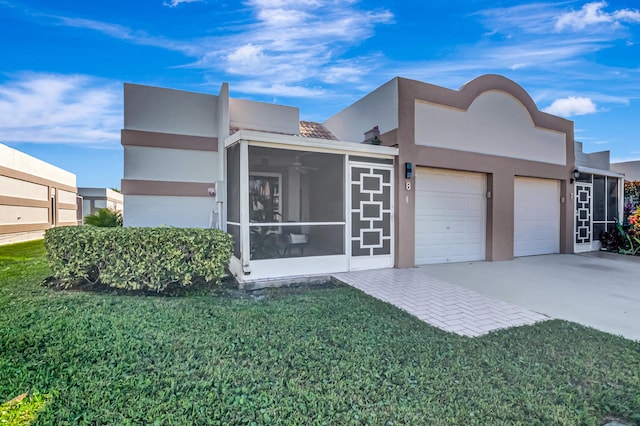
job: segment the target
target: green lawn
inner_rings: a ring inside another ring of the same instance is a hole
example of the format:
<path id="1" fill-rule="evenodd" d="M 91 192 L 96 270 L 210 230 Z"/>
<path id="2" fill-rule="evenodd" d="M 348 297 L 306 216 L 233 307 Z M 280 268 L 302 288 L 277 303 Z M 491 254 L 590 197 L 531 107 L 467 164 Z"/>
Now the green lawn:
<path id="1" fill-rule="evenodd" d="M 187 425 L 224 424 L 510 424 L 602 424 L 606 418 L 620 417 L 629 424 L 640 424 L 640 344 L 563 321 L 552 321 L 472 339 L 439 331 L 394 308 L 347 287 L 283 293 L 270 291 L 264 299 L 216 297 L 206 292 L 184 297 L 118 296 L 110 294 L 52 290 L 38 285 L 49 274 L 41 242 L 0 247 L 0 405 L 24 393 L 38 408 L 35 424 Z"/>

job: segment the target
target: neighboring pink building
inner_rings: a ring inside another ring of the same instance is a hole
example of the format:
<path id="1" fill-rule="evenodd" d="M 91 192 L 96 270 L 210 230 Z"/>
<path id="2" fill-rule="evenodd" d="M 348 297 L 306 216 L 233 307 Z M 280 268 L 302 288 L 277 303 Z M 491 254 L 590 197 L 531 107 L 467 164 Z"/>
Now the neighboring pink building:
<path id="1" fill-rule="evenodd" d="M 69 226 L 78 224 L 78 216 L 76 180 L 76 175 L 2 144 L 0 144 L 0 244 L 6 244 L 42 238 L 45 230 L 53 226 Z"/>

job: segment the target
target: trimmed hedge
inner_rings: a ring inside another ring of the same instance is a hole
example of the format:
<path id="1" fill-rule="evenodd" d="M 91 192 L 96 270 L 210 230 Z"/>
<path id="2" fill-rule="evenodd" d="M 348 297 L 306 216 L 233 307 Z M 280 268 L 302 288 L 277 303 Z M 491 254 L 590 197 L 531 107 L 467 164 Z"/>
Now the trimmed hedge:
<path id="1" fill-rule="evenodd" d="M 103 228 L 88 226 L 74 227 L 60 227 L 47 230 L 45 234 L 45 248 L 54 279 L 53 286 L 68 288 L 89 283 L 97 283 L 119 289 L 162 292 L 170 286 L 188 286 L 201 279 L 210 282 L 219 282 L 231 257 L 232 249 L 232 237 L 223 231 L 211 229 L 175 228 Z"/>

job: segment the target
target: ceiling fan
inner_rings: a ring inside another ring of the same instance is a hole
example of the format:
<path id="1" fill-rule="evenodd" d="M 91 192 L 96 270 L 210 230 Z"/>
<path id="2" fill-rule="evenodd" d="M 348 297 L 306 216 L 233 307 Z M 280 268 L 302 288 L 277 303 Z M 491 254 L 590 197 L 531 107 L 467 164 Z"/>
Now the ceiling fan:
<path id="1" fill-rule="evenodd" d="M 293 162 L 291 164 L 290 168 L 291 168 L 297 171 L 302 174 L 306 173 L 309 171 L 314 171 L 318 170 L 317 168 L 309 166 L 304 165 L 302 161 L 302 155 L 296 155 Z"/>

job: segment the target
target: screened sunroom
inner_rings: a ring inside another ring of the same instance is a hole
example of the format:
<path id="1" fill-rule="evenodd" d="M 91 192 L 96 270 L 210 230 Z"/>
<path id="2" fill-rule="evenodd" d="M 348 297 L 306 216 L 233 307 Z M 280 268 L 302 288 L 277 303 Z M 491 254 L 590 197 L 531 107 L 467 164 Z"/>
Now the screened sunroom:
<path id="1" fill-rule="evenodd" d="M 321 274 L 361 269 L 393 267 L 393 170 L 396 148 L 314 139 L 242 130 L 230 137 L 226 144 L 227 172 L 227 231 L 234 237 L 234 251 L 230 268 L 239 280 L 245 281 L 301 275 Z"/>
<path id="2" fill-rule="evenodd" d="M 622 206 L 624 195 L 623 175 L 610 171 L 578 167 L 575 172 L 575 229 L 574 252 L 596 251 L 601 248 L 600 237 L 606 232 L 613 232 L 616 228 L 616 222 L 621 220 Z"/>

